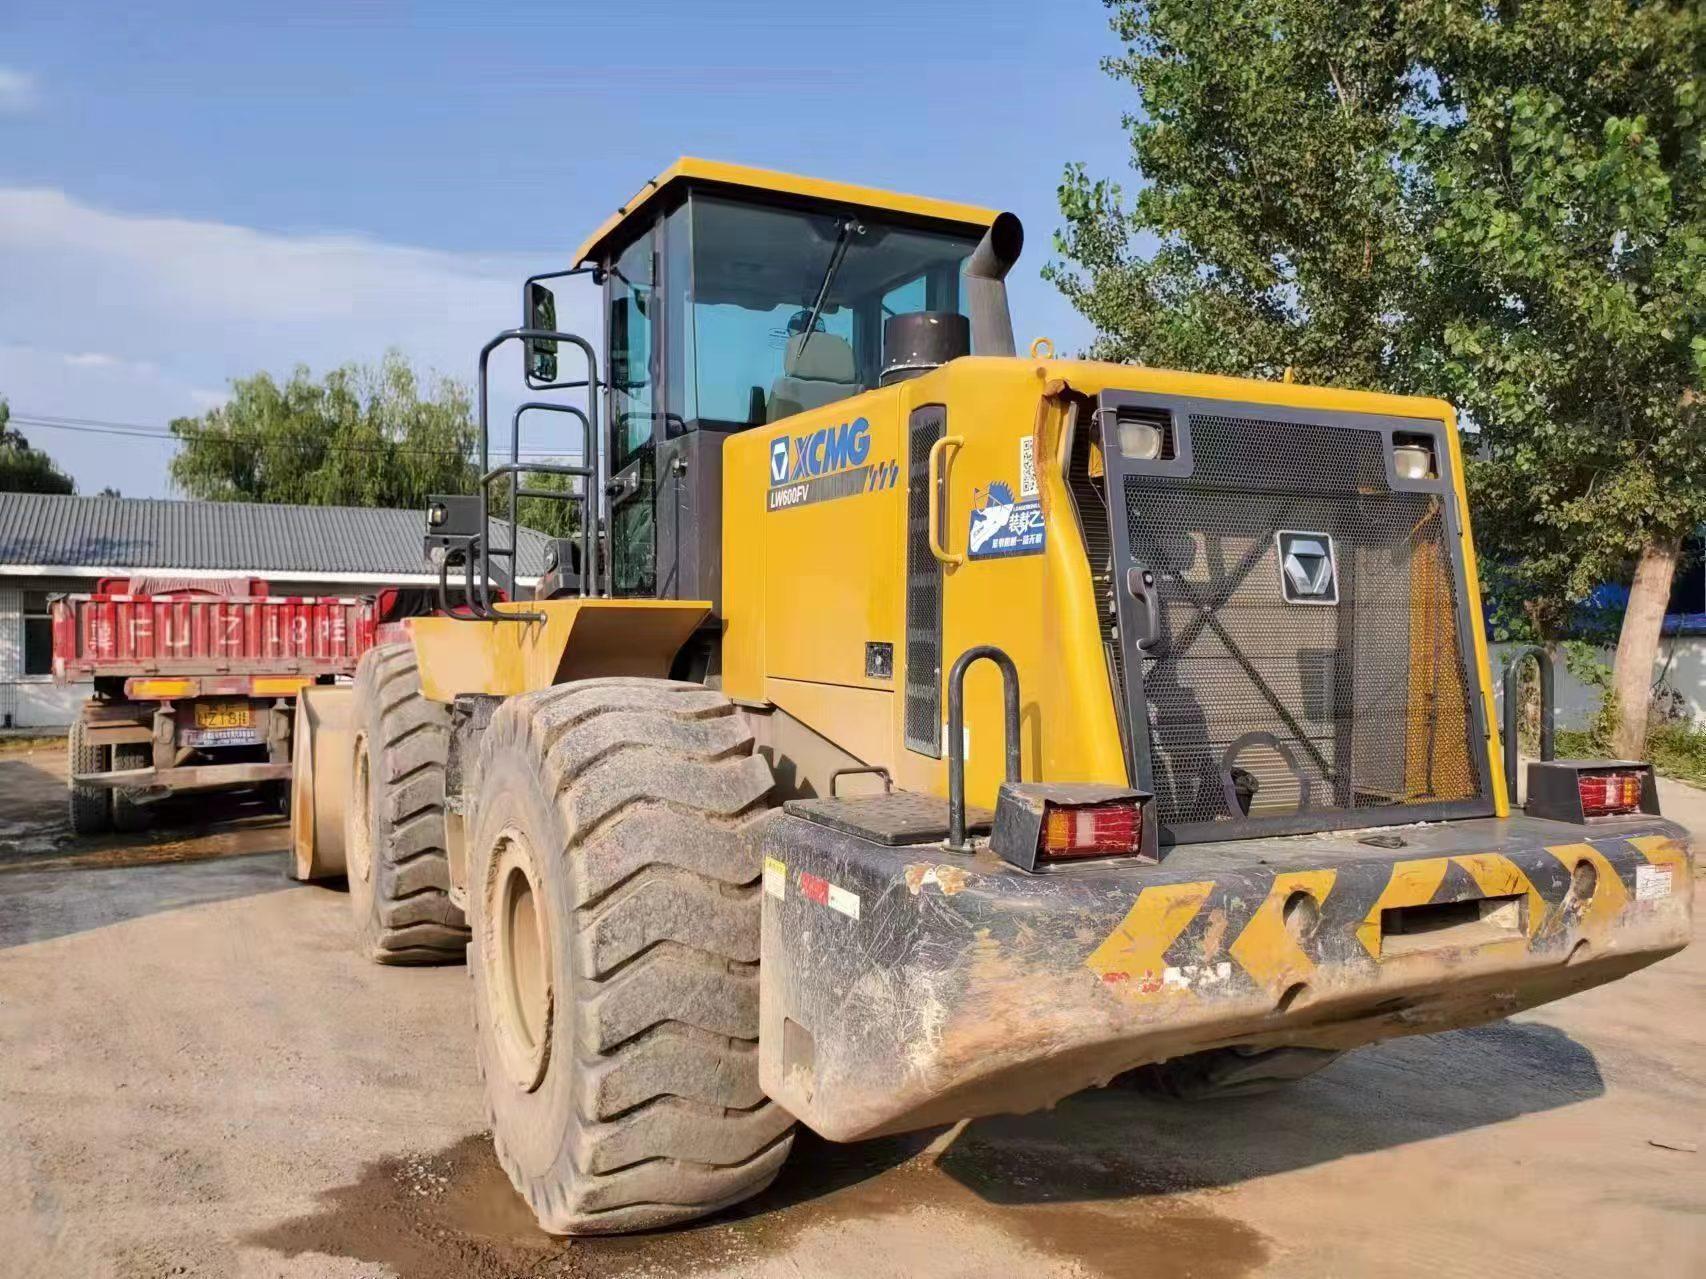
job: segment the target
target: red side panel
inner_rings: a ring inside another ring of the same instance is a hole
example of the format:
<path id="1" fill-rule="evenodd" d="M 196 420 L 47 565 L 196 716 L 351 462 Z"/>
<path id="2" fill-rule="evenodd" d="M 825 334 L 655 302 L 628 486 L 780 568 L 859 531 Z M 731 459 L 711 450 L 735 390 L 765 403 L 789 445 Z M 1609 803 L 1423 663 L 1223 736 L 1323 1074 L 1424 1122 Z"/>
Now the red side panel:
<path id="1" fill-rule="evenodd" d="M 67 683 L 102 676 L 165 674 L 200 675 L 269 673 L 319 675 L 351 674 L 362 653 L 373 645 L 376 625 L 371 601 L 346 597 L 219 596 L 197 592 L 165 595 L 110 593 L 66 597 L 52 605 L 55 678 Z"/>

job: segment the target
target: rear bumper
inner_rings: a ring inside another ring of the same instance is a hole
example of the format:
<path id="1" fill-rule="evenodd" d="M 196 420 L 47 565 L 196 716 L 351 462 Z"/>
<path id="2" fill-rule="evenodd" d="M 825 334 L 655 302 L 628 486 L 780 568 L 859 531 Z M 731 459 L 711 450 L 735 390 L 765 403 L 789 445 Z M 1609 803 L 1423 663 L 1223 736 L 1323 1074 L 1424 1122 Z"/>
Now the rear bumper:
<path id="1" fill-rule="evenodd" d="M 146 801 L 185 791 L 232 788 L 276 780 L 288 780 L 293 772 L 291 763 L 244 762 L 231 764 L 197 765 L 163 769 L 148 768 L 76 775 L 74 779 L 78 783 L 136 792 L 136 798 Z"/>
<path id="2" fill-rule="evenodd" d="M 1686 946 L 1691 931 L 1693 858 L 1681 827 L 1649 816 L 1590 828 L 1514 817 L 1399 828 L 1406 846 L 1389 852 L 1358 843 L 1358 833 L 1176 847 L 1159 867 L 1103 862 L 1026 875 L 987 855 L 958 859 L 933 847 L 887 848 L 780 813 L 767 824 L 761 989 L 761 1077 L 767 1093 L 821 1135 L 845 1141 L 984 1114 L 1036 1109 L 1137 1065 L 1224 1045 L 1342 1047 L 1484 1022 L 1619 977 Z"/>

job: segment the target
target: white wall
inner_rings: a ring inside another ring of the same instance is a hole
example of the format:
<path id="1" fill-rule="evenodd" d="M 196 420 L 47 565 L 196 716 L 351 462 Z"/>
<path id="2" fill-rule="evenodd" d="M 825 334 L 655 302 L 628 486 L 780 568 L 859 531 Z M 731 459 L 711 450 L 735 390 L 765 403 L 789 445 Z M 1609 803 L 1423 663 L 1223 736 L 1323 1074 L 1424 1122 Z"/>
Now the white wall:
<path id="1" fill-rule="evenodd" d="M 1706 636 L 1685 636 L 1662 639 L 1653 674 L 1660 690 L 1672 690 L 1681 697 L 1683 710 L 1698 724 L 1706 726 Z M 1599 705 L 1598 694 L 1571 675 L 1560 651 L 1555 660 L 1556 723 L 1561 729 L 1585 730 Z M 1523 646 L 1510 644 L 1492 644 L 1489 649 L 1496 698 L 1502 718 L 1502 679 L 1509 655 Z M 1613 649 L 1599 651 L 1599 660 L 1609 667 L 1613 658 Z"/>
<path id="2" fill-rule="evenodd" d="M 62 728 L 69 724 L 78 706 L 92 689 L 88 684 L 61 686 L 54 683 L 50 675 L 23 675 L 24 649 L 23 599 L 25 589 L 58 592 L 81 588 L 83 584 L 67 579 L 36 579 L 25 581 L 15 578 L 0 581 L 0 727 L 25 728 Z"/>

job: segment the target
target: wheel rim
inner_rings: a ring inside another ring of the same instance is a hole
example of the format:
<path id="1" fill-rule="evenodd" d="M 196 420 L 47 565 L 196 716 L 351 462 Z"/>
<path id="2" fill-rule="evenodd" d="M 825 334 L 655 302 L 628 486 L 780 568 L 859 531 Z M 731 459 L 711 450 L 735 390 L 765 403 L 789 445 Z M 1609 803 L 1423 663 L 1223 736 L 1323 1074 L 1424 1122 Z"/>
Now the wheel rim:
<path id="1" fill-rule="evenodd" d="M 552 1001 L 550 949 L 543 896 L 534 873 L 534 861 L 524 835 L 512 828 L 499 837 L 487 886 L 488 951 L 487 980 L 492 1018 L 500 1053 L 513 1081 L 526 1092 L 534 1091 L 543 1080 L 550 1052 Z"/>
<path id="2" fill-rule="evenodd" d="M 371 876 L 371 807 L 370 762 L 366 736 L 356 738 L 352 792 L 350 798 L 352 821 L 346 836 L 346 873 L 352 882 L 369 883 Z"/>

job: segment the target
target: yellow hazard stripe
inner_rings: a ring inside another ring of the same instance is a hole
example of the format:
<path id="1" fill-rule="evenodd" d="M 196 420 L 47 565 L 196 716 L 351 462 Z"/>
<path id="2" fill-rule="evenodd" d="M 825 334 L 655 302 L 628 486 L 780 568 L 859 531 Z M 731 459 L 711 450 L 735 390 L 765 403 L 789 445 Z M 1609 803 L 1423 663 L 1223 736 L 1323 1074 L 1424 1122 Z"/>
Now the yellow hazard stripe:
<path id="1" fill-rule="evenodd" d="M 1315 965 L 1299 944 L 1299 937 L 1306 936 L 1300 925 L 1287 925 L 1284 908 L 1295 893 L 1304 892 L 1312 896 L 1317 914 L 1331 892 L 1337 877 L 1337 870 L 1326 869 L 1278 874 L 1268 894 L 1230 948 L 1231 955 L 1253 979 L 1277 996 L 1287 987 L 1313 973 Z"/>
<path id="2" fill-rule="evenodd" d="M 1189 924 L 1215 887 L 1211 881 L 1154 886 L 1141 892 L 1123 920 L 1086 959 L 1087 966 L 1108 984 L 1127 984 L 1148 994 L 1162 989 L 1165 952 Z"/>

